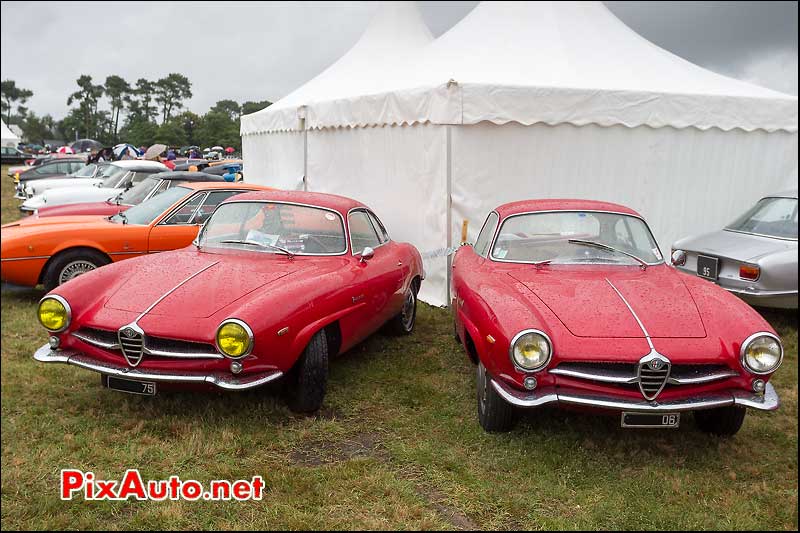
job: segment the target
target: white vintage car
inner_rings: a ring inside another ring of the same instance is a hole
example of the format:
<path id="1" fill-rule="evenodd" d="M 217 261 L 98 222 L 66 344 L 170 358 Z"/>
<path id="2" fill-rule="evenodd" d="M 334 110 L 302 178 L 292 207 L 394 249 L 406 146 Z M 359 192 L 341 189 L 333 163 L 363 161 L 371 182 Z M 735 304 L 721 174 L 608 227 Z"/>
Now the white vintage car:
<path id="1" fill-rule="evenodd" d="M 160 162 L 139 160 L 124 160 L 111 162 L 103 171 L 102 180 L 94 185 L 86 185 L 76 184 L 51 188 L 26 200 L 19 208 L 25 212 L 33 212 L 42 207 L 78 203 L 104 201 L 115 197 L 132 186 L 138 183 L 151 174 L 165 171 L 169 169 Z"/>
<path id="2" fill-rule="evenodd" d="M 27 199 L 40 194 L 49 189 L 64 187 L 81 186 L 94 186 L 103 181 L 106 177 L 104 173 L 109 168 L 109 163 L 93 163 L 85 166 L 75 172 L 64 177 L 52 178 L 48 178 L 37 180 L 31 180 L 22 184 L 22 194 L 20 199 Z"/>

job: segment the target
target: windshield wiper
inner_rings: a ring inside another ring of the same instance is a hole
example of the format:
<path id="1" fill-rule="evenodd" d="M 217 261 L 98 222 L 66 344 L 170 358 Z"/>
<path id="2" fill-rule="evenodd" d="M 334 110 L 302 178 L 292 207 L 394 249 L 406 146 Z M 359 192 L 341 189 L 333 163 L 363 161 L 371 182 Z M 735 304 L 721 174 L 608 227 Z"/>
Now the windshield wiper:
<path id="1" fill-rule="evenodd" d="M 266 243 L 256 241 L 246 240 L 226 240 L 224 241 L 220 241 L 221 244 L 231 243 L 232 244 L 240 244 L 258 246 L 274 249 L 279 251 L 290 257 L 294 257 L 294 254 L 290 251 L 282 247 Z"/>
<path id="2" fill-rule="evenodd" d="M 619 249 L 612 247 L 608 245 L 592 241 L 577 239 L 569 239 L 568 243 L 590 246 L 624 255 L 633 259 L 639 262 L 642 270 L 646 270 L 648 264 L 640 258 L 634 255 Z"/>

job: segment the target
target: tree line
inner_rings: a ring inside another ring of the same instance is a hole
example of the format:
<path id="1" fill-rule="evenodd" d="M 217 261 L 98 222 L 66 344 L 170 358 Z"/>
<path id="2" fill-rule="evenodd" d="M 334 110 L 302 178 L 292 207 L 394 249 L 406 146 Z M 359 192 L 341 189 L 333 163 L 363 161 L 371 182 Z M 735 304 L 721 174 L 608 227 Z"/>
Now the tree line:
<path id="1" fill-rule="evenodd" d="M 39 116 L 25 105 L 34 94 L 31 90 L 17 86 L 14 80 L 3 80 L 0 89 L 0 106 L 6 124 L 18 124 L 29 142 L 42 143 L 47 140 L 60 139 L 68 143 L 77 137 L 95 139 L 106 145 L 127 142 L 137 146 L 147 146 L 158 143 L 174 146 L 196 145 L 206 147 L 216 145 L 231 146 L 240 151 L 239 119 L 242 114 L 249 114 L 271 105 L 270 101 L 249 101 L 241 104 L 231 99 L 220 100 L 202 116 L 183 108 L 185 102 L 192 97 L 192 83 L 186 76 L 178 73 L 171 73 L 156 81 L 140 78 L 132 83 L 117 75 L 109 75 L 103 83 L 95 84 L 91 75 L 82 75 L 76 80 L 77 90 L 67 97 L 68 114 L 62 120 L 54 120 L 50 114 Z M 102 105 L 103 96 L 107 101 L 107 106 Z"/>

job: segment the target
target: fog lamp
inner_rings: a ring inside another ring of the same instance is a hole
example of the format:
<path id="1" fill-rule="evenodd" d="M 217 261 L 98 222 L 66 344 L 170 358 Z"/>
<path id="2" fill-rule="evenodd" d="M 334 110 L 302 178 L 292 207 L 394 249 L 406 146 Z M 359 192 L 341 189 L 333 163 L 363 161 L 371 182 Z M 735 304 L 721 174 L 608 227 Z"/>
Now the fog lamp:
<path id="1" fill-rule="evenodd" d="M 765 384 L 764 380 L 760 379 L 755 379 L 752 383 L 752 390 L 757 393 L 763 393 L 765 389 Z"/>
<path id="2" fill-rule="evenodd" d="M 527 390 L 532 390 L 536 388 L 537 386 L 537 381 L 535 377 L 531 376 L 524 378 L 523 384 L 524 386 Z"/>
<path id="3" fill-rule="evenodd" d="M 49 345 L 51 349 L 55 350 L 56 349 L 60 346 L 60 341 L 59 337 L 55 336 L 50 336 L 48 340 Z"/>
<path id="4" fill-rule="evenodd" d="M 232 363 L 231 361 L 230 369 L 233 374 L 238 374 L 242 371 L 243 367 L 241 363 L 237 361 L 233 361 Z"/>

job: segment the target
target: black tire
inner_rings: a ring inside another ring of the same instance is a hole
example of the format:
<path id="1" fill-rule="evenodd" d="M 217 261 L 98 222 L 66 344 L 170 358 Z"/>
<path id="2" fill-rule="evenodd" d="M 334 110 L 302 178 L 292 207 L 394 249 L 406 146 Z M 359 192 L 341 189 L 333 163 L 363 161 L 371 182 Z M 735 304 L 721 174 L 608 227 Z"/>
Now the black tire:
<path id="1" fill-rule="evenodd" d="M 398 314 L 389 321 L 389 330 L 394 334 L 399 336 L 406 335 L 410 335 L 413 331 L 416 319 L 417 305 L 417 294 L 418 288 L 416 282 L 412 282 L 411 286 L 405 296 L 403 308 Z"/>
<path id="2" fill-rule="evenodd" d="M 506 402 L 494 389 L 491 384 L 485 368 L 480 361 L 477 367 L 477 406 L 479 423 L 486 432 L 507 432 L 513 429 L 516 424 L 518 414 L 514 406 Z"/>
<path id="3" fill-rule="evenodd" d="M 96 251 L 88 249 L 76 249 L 62 252 L 53 258 L 53 259 L 47 266 L 43 278 L 43 283 L 45 290 L 50 291 L 62 283 L 68 280 L 67 277 L 71 279 L 87 271 L 98 268 L 109 263 L 108 258 L 102 254 Z M 70 277 L 69 269 L 78 269 L 84 271 L 75 274 Z"/>
<path id="4" fill-rule="evenodd" d="M 318 410 L 322 405 L 326 391 L 328 376 L 328 353 L 327 338 L 324 331 L 319 331 L 311 338 L 302 355 L 288 377 L 287 388 L 287 400 L 290 410 L 299 413 L 312 413 Z"/>
<path id="5" fill-rule="evenodd" d="M 712 409 L 695 411 L 694 416 L 696 424 L 702 431 L 722 436 L 730 436 L 736 434 L 742 426 L 746 415 L 746 408 L 737 406 L 729 406 Z"/>

